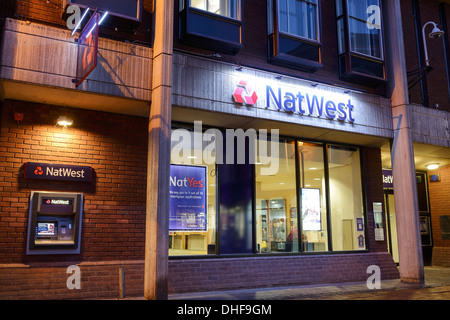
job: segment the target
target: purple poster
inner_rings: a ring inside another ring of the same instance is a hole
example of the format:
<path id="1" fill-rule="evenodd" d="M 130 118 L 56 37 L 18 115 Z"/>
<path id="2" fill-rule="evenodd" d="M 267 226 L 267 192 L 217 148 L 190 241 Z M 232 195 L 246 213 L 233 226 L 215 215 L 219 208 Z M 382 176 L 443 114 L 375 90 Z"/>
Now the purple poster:
<path id="1" fill-rule="evenodd" d="M 171 165 L 170 174 L 170 195 L 169 218 L 169 230 L 173 231 L 177 230 L 182 231 L 206 231 L 207 226 L 206 221 L 206 167 L 199 166 L 177 165 Z"/>

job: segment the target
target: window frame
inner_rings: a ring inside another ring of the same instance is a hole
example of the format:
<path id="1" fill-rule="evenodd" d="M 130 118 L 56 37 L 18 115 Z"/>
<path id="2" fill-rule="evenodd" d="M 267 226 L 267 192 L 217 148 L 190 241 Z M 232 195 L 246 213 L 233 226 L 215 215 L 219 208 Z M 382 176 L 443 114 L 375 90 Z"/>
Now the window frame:
<path id="1" fill-rule="evenodd" d="M 237 3 L 236 13 L 238 18 L 237 19 L 196 8 L 191 6 L 191 0 L 180 0 L 178 13 L 179 19 L 179 38 L 180 42 L 197 47 L 227 54 L 234 55 L 239 52 L 243 45 L 243 26 L 242 17 L 243 15 L 242 0 L 235 0 Z M 221 30 L 222 34 L 215 34 L 210 31 Z M 208 24 L 209 28 L 200 28 L 198 26 Z"/>
<path id="2" fill-rule="evenodd" d="M 202 11 L 208 14 L 211 14 L 221 18 L 226 18 L 238 21 L 242 21 L 242 5 L 241 0 L 231 0 L 236 2 L 236 18 L 220 14 L 215 13 L 211 11 L 198 8 L 191 5 L 191 0 L 180 0 L 180 11 L 184 10 L 186 7 L 186 2 L 188 5 L 189 9 L 192 9 Z M 209 0 L 204 0 L 207 1 Z"/>
<path id="3" fill-rule="evenodd" d="M 350 37 L 351 33 L 350 26 L 349 24 L 348 30 L 349 48 L 352 54 L 360 55 L 368 58 L 377 60 L 382 61 L 384 62 L 385 58 L 384 59 L 385 54 L 384 49 L 384 37 L 383 18 L 381 12 L 380 12 L 381 26 L 379 44 L 378 42 L 380 53 L 380 57 L 378 57 L 362 53 L 362 52 L 355 51 L 351 49 Z M 348 11 L 347 9 L 346 15 L 347 14 L 348 21 L 349 23 L 351 18 L 352 19 L 356 20 L 356 21 L 365 23 L 368 21 L 365 21 L 360 18 L 355 16 L 351 16 Z M 376 0 L 380 2 L 379 3 L 380 10 L 381 10 L 381 0 Z M 345 1 L 347 6 L 348 6 L 348 1 L 350 0 L 342 0 Z"/>
<path id="4" fill-rule="evenodd" d="M 323 67 L 322 60 L 322 51 L 321 4 L 321 0 L 317 0 L 315 12 L 315 17 L 316 21 L 315 25 L 316 31 L 316 39 L 312 39 L 302 36 L 280 30 L 280 25 L 281 17 L 279 7 L 279 0 L 268 0 L 267 5 L 268 31 L 268 58 L 269 62 L 275 64 L 291 68 L 310 73 L 313 73 Z M 283 52 L 283 46 L 282 39 L 310 47 L 310 50 L 315 50 L 318 52 L 314 54 L 318 57 L 312 59 L 308 57 L 299 55 L 294 55 L 289 53 Z M 303 2 L 310 2 L 306 0 L 299 0 Z"/>
<path id="5" fill-rule="evenodd" d="M 320 18 L 320 0 L 317 0 L 317 4 L 313 4 L 316 6 L 315 13 L 315 27 L 316 39 L 313 39 L 292 33 L 283 31 L 281 31 L 280 25 L 281 21 L 278 6 L 280 0 L 275 0 L 277 4 L 277 14 L 278 32 L 288 37 L 297 38 L 300 40 L 313 43 L 320 45 L 321 45 Z M 289 10 L 287 13 L 287 24 L 289 27 Z M 311 1 L 309 0 L 296 0 L 302 2 L 311 3 Z M 289 2 L 286 3 L 289 5 Z"/>
<path id="6" fill-rule="evenodd" d="M 171 255 L 168 259 L 208 259 L 221 258 L 244 257 L 259 257 L 287 255 L 287 256 L 310 255 L 356 254 L 370 252 L 371 248 L 369 232 L 369 212 L 367 206 L 367 195 L 365 187 L 365 179 L 364 172 L 365 162 L 363 149 L 359 146 L 312 139 L 304 139 L 301 137 L 284 136 L 279 136 L 279 140 L 287 142 L 291 141 L 295 143 L 295 164 L 297 208 L 297 218 L 299 246 L 297 251 L 281 252 L 266 252 L 262 253 L 258 252 L 257 243 L 256 221 L 257 221 L 256 203 L 257 199 L 256 184 L 256 164 L 253 165 L 253 192 L 252 201 L 253 205 L 252 214 L 252 228 L 253 249 L 252 253 L 220 253 L 220 203 L 220 199 L 218 195 L 220 186 L 218 185 L 217 174 L 215 181 L 216 195 L 215 200 L 216 210 L 215 225 L 216 229 L 215 240 L 215 252 L 202 255 Z M 348 250 L 335 250 L 333 247 L 333 237 L 332 233 L 333 227 L 332 220 L 331 196 L 329 164 L 330 157 L 328 149 L 330 146 L 357 149 L 359 153 L 359 167 L 361 183 L 361 198 L 363 214 L 363 224 L 364 248 Z M 327 250 L 323 251 L 311 251 L 305 250 L 303 241 L 300 241 L 303 232 L 301 214 L 301 175 L 299 169 L 300 163 L 298 149 L 298 142 L 304 142 L 321 145 L 323 152 L 324 176 L 324 189 L 321 193 L 321 196 L 325 197 L 326 213 L 327 236 Z M 172 125 L 173 128 L 181 128 L 189 130 L 194 129 L 191 125 L 177 122 Z M 214 127 L 223 133 L 227 128 Z M 210 127 L 203 126 L 203 132 Z M 270 141 L 271 137 L 269 134 L 266 141 Z M 218 166 L 216 162 L 215 168 L 218 170 Z"/>
<path id="7" fill-rule="evenodd" d="M 379 45 L 380 45 L 380 58 L 352 50 L 351 45 L 351 40 L 350 19 L 353 19 L 362 22 L 361 18 L 350 16 L 348 8 L 348 0 L 337 0 L 333 3 L 335 4 L 336 26 L 336 31 L 339 72 L 340 78 L 345 81 L 357 83 L 375 87 L 387 81 L 385 49 L 385 31 L 382 10 L 382 0 L 377 0 L 380 8 L 380 21 L 381 25 Z M 378 76 L 373 74 L 363 72 L 356 70 L 352 58 L 360 60 L 359 62 L 368 64 L 373 63 L 380 65 L 382 76 Z M 341 8 L 342 12 L 338 16 L 338 1 L 342 4 Z M 343 31 L 340 31 L 339 24 L 340 19 L 342 22 Z M 341 53 L 341 45 L 344 51 Z"/>

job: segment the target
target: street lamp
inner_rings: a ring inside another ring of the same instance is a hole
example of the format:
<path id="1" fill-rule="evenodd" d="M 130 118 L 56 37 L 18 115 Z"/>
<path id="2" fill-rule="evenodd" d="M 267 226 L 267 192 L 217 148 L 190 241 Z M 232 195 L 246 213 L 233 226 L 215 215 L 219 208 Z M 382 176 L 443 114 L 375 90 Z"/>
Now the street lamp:
<path id="1" fill-rule="evenodd" d="M 428 35 L 429 38 L 432 38 L 436 39 L 441 37 L 444 33 L 444 31 L 439 28 L 436 23 L 430 21 L 426 23 L 425 23 L 422 29 L 423 43 L 424 45 L 425 61 L 427 67 L 429 66 L 429 62 L 427 49 L 425 33 L 425 28 L 426 30 L 427 25 L 432 24 L 433 26 L 433 30 Z"/>

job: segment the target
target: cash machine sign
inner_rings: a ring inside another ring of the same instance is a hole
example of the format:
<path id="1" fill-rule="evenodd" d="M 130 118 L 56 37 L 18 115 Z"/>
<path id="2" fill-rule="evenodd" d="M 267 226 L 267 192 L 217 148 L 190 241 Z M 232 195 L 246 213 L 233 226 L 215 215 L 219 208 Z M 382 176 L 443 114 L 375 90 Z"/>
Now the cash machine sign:
<path id="1" fill-rule="evenodd" d="M 33 162 L 25 162 L 24 178 L 51 180 L 73 181 L 92 182 L 92 168 L 87 166 L 64 165 L 60 164 L 39 163 Z"/>

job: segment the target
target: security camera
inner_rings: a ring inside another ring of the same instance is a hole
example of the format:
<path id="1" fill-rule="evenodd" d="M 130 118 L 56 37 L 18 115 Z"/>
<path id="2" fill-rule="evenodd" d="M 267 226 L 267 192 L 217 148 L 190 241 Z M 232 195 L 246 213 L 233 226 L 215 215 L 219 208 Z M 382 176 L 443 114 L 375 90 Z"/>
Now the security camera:
<path id="1" fill-rule="evenodd" d="M 441 37 L 444 33 L 444 31 L 440 29 L 436 26 L 435 26 L 430 34 L 428 35 L 430 39 L 431 38 L 436 39 Z"/>

